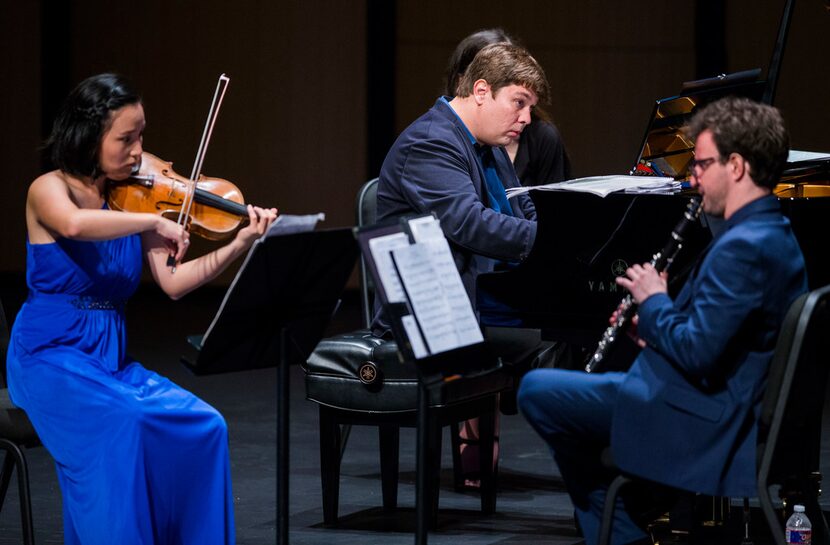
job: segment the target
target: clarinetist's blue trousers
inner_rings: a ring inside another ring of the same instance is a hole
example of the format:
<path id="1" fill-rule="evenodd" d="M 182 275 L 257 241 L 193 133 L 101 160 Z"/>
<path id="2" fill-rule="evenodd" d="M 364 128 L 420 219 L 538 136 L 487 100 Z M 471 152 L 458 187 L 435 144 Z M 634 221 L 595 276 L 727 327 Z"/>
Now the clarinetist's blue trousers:
<path id="1" fill-rule="evenodd" d="M 607 487 L 614 476 L 600 463 L 600 453 L 609 445 L 613 409 L 624 373 L 589 374 L 584 372 L 558 369 L 538 369 L 530 371 L 523 379 L 518 394 L 519 409 L 533 427 L 550 446 L 573 504 L 587 544 L 596 544 Z M 646 534 L 635 524 L 619 500 L 615 513 L 612 540 L 613 545 L 619 545 L 645 538 Z"/>

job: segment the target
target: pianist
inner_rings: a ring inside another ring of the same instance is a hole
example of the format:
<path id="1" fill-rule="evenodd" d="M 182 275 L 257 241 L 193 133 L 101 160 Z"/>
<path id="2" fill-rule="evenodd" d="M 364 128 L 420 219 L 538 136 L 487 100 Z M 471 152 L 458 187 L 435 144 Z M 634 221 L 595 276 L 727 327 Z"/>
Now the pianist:
<path id="1" fill-rule="evenodd" d="M 540 105 L 531 111 L 532 120 L 521 133 L 520 137 L 504 147 L 512 161 L 518 178 L 522 186 L 532 186 L 563 181 L 571 177 L 569 159 L 560 132 Z M 459 81 L 479 50 L 488 45 L 496 43 L 517 43 L 514 39 L 500 28 L 491 28 L 478 31 L 465 37 L 457 46 L 450 58 L 446 72 L 446 95 L 456 96 Z"/>
<path id="2" fill-rule="evenodd" d="M 508 201 L 504 189 L 520 185 L 504 146 L 516 139 L 531 121 L 531 110 L 539 102 L 547 102 L 549 86 L 542 68 L 526 50 L 512 44 L 496 43 L 481 49 L 463 75 L 455 97 L 440 97 L 429 111 L 412 123 L 397 139 L 382 165 L 378 188 L 378 219 L 431 212 L 435 213 L 450 244 L 455 262 L 471 302 L 476 305 L 475 283 L 478 275 L 493 271 L 498 264 L 523 260 L 531 250 L 536 234 L 535 208 L 526 194 Z M 522 331 L 500 335 L 496 342 L 488 334 L 488 340 L 500 356 L 522 368 L 529 367 L 538 354 L 551 353 L 540 341 L 538 332 Z M 373 327 L 377 335 L 389 330 L 376 304 L 376 314 Z M 475 452 L 475 456 L 461 459 L 465 468 L 478 467 L 475 449 L 465 449 L 465 454 Z M 471 442 L 476 438 L 462 435 L 462 439 Z"/>
<path id="3" fill-rule="evenodd" d="M 532 107 L 549 96 L 549 86 L 542 69 L 527 51 L 513 44 L 497 43 L 483 48 L 464 73 L 456 97 L 440 97 L 432 108 L 402 132 L 387 155 L 380 172 L 377 199 L 379 220 L 411 214 L 435 213 L 450 244 L 455 262 L 471 302 L 476 305 L 475 283 L 478 275 L 493 271 L 498 264 L 523 260 L 531 250 L 536 234 L 536 212 L 531 200 L 525 194 L 508 201 L 504 188 L 519 186 L 519 182 L 509 158 L 503 147 L 517 137 L 530 122 Z M 376 304 L 375 333 L 389 330 Z"/>
<path id="4" fill-rule="evenodd" d="M 695 158 L 691 166 L 692 183 L 702 195 L 705 213 L 722 217 L 726 222 L 673 302 L 666 293 L 666 278 L 647 265 L 630 267 L 618 281 L 639 304 L 638 337 L 646 346 L 627 373 L 590 374 L 556 369 L 533 370 L 524 377 L 519 393 L 519 409 L 551 448 L 589 545 L 596 540 L 607 482 L 598 455 L 609 443 L 615 464 L 627 472 L 673 487 L 714 496 L 755 496 L 756 417 L 778 331 L 789 306 L 807 288 L 803 257 L 786 218 L 771 192 L 783 169 L 788 154 L 788 137 L 778 110 L 744 99 L 726 98 L 703 108 L 693 119 L 687 132 L 696 141 Z M 618 509 L 611 541 L 617 545 L 645 539 L 634 512 Z"/>
<path id="5" fill-rule="evenodd" d="M 504 188 L 519 186 L 511 161 L 503 147 L 517 137 L 530 122 L 532 109 L 538 101 L 548 99 L 549 87 L 541 67 L 524 49 L 500 42 L 482 49 L 462 77 L 457 97 L 440 97 L 429 111 L 414 122 L 398 137 L 383 163 L 379 178 L 378 195 L 378 219 L 414 214 L 435 212 L 452 247 L 456 264 L 471 301 L 475 304 L 475 281 L 478 274 L 492 271 L 497 262 L 525 259 L 531 249 L 536 235 L 535 208 L 526 194 L 508 202 Z"/>

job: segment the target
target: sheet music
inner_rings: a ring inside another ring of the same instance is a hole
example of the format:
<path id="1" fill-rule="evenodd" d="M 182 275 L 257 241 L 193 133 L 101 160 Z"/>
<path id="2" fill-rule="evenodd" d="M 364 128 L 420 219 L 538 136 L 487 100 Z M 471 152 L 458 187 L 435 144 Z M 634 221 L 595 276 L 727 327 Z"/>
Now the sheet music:
<path id="1" fill-rule="evenodd" d="M 412 315 L 406 315 L 401 318 L 402 323 L 410 343 L 415 358 L 419 359 L 427 356 L 428 352 L 425 345 L 416 321 Z"/>
<path id="2" fill-rule="evenodd" d="M 391 251 L 396 269 L 404 286 L 413 311 L 424 335 L 429 352 L 438 353 L 462 346 L 455 328 L 449 303 L 442 295 L 440 286 L 436 286 L 436 272 L 431 263 L 429 255 L 430 249 L 422 244 L 414 244 Z"/>
<path id="3" fill-rule="evenodd" d="M 313 231 L 317 223 L 325 220 L 325 213 L 318 213 L 307 215 L 279 215 L 271 225 L 265 237 L 293 234 L 294 233 Z"/>
<path id="4" fill-rule="evenodd" d="M 446 239 L 440 234 L 439 238 L 426 236 L 426 241 L 397 249 L 392 252 L 396 268 L 404 285 L 415 314 L 426 338 L 426 342 L 431 352 L 435 353 L 476 343 L 483 342 L 483 337 L 468 297 L 456 268 Z M 431 227 L 426 227 L 427 223 L 420 224 L 428 231 L 437 227 L 440 232 L 438 221 L 434 220 Z"/>
<path id="5" fill-rule="evenodd" d="M 397 226 L 390 225 L 377 229 L 365 229 L 357 232 L 366 261 L 372 263 L 369 268 L 385 297 L 384 306 L 393 322 L 396 336 L 407 336 L 399 341 L 402 346 L 408 346 L 416 359 L 483 342 L 483 335 L 439 221 L 432 214 L 413 218 L 403 218 Z"/>
<path id="6" fill-rule="evenodd" d="M 442 237 L 422 243 L 427 249 L 436 275 L 439 281 L 442 293 L 450 308 L 451 316 L 462 346 L 483 341 L 482 333 L 463 284 L 456 268 L 447 240 Z"/>
<path id="7" fill-rule="evenodd" d="M 807 161 L 830 159 L 830 153 L 823 153 L 806 151 L 790 150 L 788 156 L 787 163 L 793 163 Z"/>
<path id="8" fill-rule="evenodd" d="M 406 297 L 398 275 L 391 257 L 391 251 L 398 248 L 409 246 L 409 241 L 407 235 L 402 232 L 392 234 L 374 238 L 369 241 L 369 246 L 379 277 L 378 279 L 382 286 L 388 302 L 392 303 L 406 302 Z"/>
<path id="9" fill-rule="evenodd" d="M 598 176 L 581 178 L 538 186 L 507 188 L 506 193 L 509 199 L 532 190 L 553 191 L 568 191 L 587 192 L 603 197 L 613 192 L 622 191 L 635 191 L 639 188 L 645 192 L 670 189 L 674 188 L 677 182 L 671 177 L 637 176 L 621 175 L 612 175 L 610 176 Z"/>
<path id="10" fill-rule="evenodd" d="M 413 238 L 416 243 L 437 239 L 444 239 L 444 235 L 441 229 L 439 220 L 433 216 L 429 215 L 408 220 L 409 228 Z"/>
<path id="11" fill-rule="evenodd" d="M 457 333 L 462 346 L 483 342 L 483 336 L 465 289 L 459 275 L 448 243 L 440 227 L 440 221 L 432 215 L 413 219 L 408 221 L 410 231 L 415 242 L 423 244 L 428 248 L 428 254 L 441 288 L 443 296 L 448 302 Z"/>

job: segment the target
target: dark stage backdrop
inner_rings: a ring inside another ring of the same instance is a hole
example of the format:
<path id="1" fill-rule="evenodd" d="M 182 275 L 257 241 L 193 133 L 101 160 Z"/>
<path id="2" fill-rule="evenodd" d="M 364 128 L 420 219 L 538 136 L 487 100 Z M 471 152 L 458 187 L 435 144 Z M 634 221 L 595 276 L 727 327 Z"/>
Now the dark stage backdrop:
<path id="1" fill-rule="evenodd" d="M 178 173 L 189 175 L 217 78 L 223 72 L 232 78 L 204 165 L 203 173 L 228 179 L 240 186 L 248 202 L 277 207 L 284 213 L 326 212 L 328 226 L 352 224 L 351 201 L 366 175 L 365 26 L 364 2 L 182 1 L 113 2 L 102 0 L 69 1 L 68 17 L 55 40 L 47 35 L 41 60 L 41 29 L 49 25 L 54 2 L 3 2 L 0 18 L 0 46 L 3 52 L 2 126 L 5 134 L 1 155 L 4 163 L 15 162 L 15 168 L 4 170 L 0 215 L 4 228 L 0 240 L 0 270 L 21 270 L 24 266 L 24 203 L 26 186 L 40 171 L 35 149 L 40 141 L 42 69 L 64 56 L 69 64 L 67 90 L 88 75 L 111 70 L 128 76 L 143 94 L 148 124 L 144 148 L 172 162 Z M 195 244 L 195 253 L 210 248 L 209 243 Z"/>
<path id="2" fill-rule="evenodd" d="M 352 225 L 354 193 L 364 180 L 377 174 L 367 159 L 432 104 L 440 91 L 447 58 L 459 39 L 479 28 L 501 26 L 521 40 L 543 64 L 553 88 L 552 116 L 564 135 L 577 176 L 625 172 L 636 154 L 654 98 L 675 95 L 682 81 L 713 75 L 696 73 L 700 36 L 720 44 L 720 59 L 709 68 L 734 71 L 758 67 L 767 70 L 784 1 L 729 0 L 723 10 L 702 10 L 699 3 L 637 0 L 631 2 L 532 0 L 515 6 L 493 0 L 398 0 L 392 9 L 381 0 L 225 1 L 220 0 L 119 2 L 101 0 L 21 2 L 0 0 L 0 112 L 2 180 L 0 191 L 0 272 L 24 270 L 24 207 L 26 186 L 41 171 L 37 149 L 56 104 L 52 95 L 61 96 L 84 77 L 102 71 L 117 71 L 131 78 L 144 95 L 148 121 L 146 149 L 174 163 L 178 173 L 189 174 L 217 76 L 225 71 L 232 79 L 204 167 L 204 173 L 237 182 L 249 202 L 277 206 L 284 213 L 326 212 L 329 226 Z M 830 151 L 830 136 L 826 129 L 830 19 L 823 2 L 802 0 L 796 9 L 776 100 L 790 124 L 795 148 Z M 367 54 L 367 42 L 391 50 L 393 66 L 376 66 L 385 56 Z M 704 12 L 702 32 L 696 32 L 695 21 Z M 196 252 L 210 248 L 207 243 L 194 246 Z"/>
<path id="3" fill-rule="evenodd" d="M 670 2 L 662 0 L 636 0 L 631 2 L 539 0 L 524 1 L 518 9 L 499 2 L 472 0 L 445 2 L 438 0 L 398 1 L 397 128 L 402 129 L 432 103 L 442 88 L 442 76 L 447 57 L 461 38 L 478 29 L 500 25 L 522 42 L 543 65 L 552 87 L 552 116 L 562 132 L 577 176 L 626 173 L 637 154 L 654 99 L 676 95 L 683 81 L 755 68 L 767 71 L 785 1 L 709 0 Z M 830 112 L 825 100 L 830 78 L 830 16 L 821 0 L 799 0 L 792 20 L 775 105 L 783 109 L 796 148 L 830 151 L 830 131 L 826 130 Z M 696 18 L 700 13 L 701 40 L 718 42 L 718 16 L 723 18 L 722 52 L 720 62 L 707 63 L 714 72 L 696 74 L 696 51 L 707 50 L 706 44 L 696 44 Z"/>

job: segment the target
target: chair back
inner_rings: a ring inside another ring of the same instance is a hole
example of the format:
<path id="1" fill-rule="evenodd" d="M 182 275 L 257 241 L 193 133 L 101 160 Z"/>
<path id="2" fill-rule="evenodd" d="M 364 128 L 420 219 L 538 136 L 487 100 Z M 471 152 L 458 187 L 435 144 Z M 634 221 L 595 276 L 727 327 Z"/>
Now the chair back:
<path id="1" fill-rule="evenodd" d="M 770 368 L 767 387 L 762 404 L 758 435 L 758 488 L 781 482 L 797 472 L 801 478 L 819 469 L 821 422 L 829 371 L 830 345 L 830 285 L 800 296 L 792 305 L 783 323 Z"/>
<path id="2" fill-rule="evenodd" d="M 377 222 L 377 200 L 378 178 L 374 178 L 363 184 L 358 193 L 356 201 L 356 222 L 358 227 L 365 227 Z M 367 270 L 364 260 L 361 256 L 360 265 L 361 307 L 364 327 L 369 328 L 373 319 L 374 289 L 374 282 Z"/>

